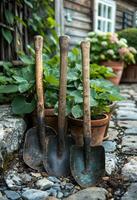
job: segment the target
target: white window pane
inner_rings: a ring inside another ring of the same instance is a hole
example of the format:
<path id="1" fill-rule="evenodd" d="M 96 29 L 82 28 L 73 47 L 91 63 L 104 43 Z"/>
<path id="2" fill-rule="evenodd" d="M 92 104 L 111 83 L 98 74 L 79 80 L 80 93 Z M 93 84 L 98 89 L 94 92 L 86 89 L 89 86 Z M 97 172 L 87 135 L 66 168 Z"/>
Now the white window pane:
<path id="1" fill-rule="evenodd" d="M 112 7 L 109 6 L 108 9 L 108 19 L 112 19 Z"/>
<path id="2" fill-rule="evenodd" d="M 107 27 L 107 32 L 111 32 L 112 30 L 112 23 L 110 22 L 108 22 Z"/>
<path id="3" fill-rule="evenodd" d="M 103 17 L 106 17 L 106 5 L 103 5 Z"/>
<path id="4" fill-rule="evenodd" d="M 98 8 L 98 16 L 101 16 L 101 9 L 102 5 L 103 4 L 99 3 Z"/>

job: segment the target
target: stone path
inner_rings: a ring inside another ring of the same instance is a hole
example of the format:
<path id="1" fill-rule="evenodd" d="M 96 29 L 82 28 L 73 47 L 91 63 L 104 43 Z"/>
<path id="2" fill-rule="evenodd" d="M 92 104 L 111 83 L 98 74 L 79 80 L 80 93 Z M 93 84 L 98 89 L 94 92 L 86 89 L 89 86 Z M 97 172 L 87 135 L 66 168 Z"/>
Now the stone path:
<path id="1" fill-rule="evenodd" d="M 103 143 L 105 149 L 106 155 L 106 173 L 99 184 L 94 187 L 89 188 L 82 190 L 75 182 L 72 177 L 64 178 L 49 177 L 46 173 L 39 173 L 27 167 L 22 161 L 22 157 L 19 156 L 11 162 L 9 167 L 5 172 L 0 174 L 4 177 L 0 182 L 0 200 L 55 200 L 59 199 L 70 200 L 131 200 L 137 200 L 137 87 L 136 83 L 131 85 L 120 85 L 121 94 L 128 99 L 117 104 L 117 108 L 114 114 L 108 131 L 109 133 L 109 139 Z M 22 154 L 21 150 L 20 152 L 21 156 Z M 0 129 L 2 129 L 0 125 Z"/>

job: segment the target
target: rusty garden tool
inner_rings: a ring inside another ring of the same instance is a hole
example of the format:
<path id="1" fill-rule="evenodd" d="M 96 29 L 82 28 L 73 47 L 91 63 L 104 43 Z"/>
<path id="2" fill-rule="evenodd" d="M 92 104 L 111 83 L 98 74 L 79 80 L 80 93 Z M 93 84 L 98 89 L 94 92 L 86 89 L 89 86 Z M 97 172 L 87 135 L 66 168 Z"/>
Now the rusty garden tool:
<path id="1" fill-rule="evenodd" d="M 39 171 L 43 171 L 44 170 L 43 163 L 44 154 L 46 154 L 45 150 L 46 146 L 46 136 L 54 134 L 56 134 L 55 131 L 51 128 L 47 126 L 45 126 L 44 104 L 43 85 L 43 73 L 42 60 L 42 56 L 43 38 L 40 36 L 36 36 L 35 39 L 35 47 L 36 59 L 35 57 L 36 63 L 36 82 L 37 102 L 37 127 L 34 127 L 28 130 L 26 133 L 24 145 L 23 154 L 23 158 L 26 164 L 33 169 L 35 169 Z"/>
<path id="2" fill-rule="evenodd" d="M 70 137 L 66 135 L 65 120 L 66 99 L 66 95 L 67 75 L 67 60 L 69 37 L 67 36 L 61 36 L 59 40 L 60 48 L 60 77 L 59 96 L 58 115 L 58 135 L 56 136 L 52 136 L 48 137 L 47 143 L 46 148 L 47 146 L 46 152 L 47 154 L 46 159 L 44 159 L 46 170 L 47 168 L 47 173 L 51 175 L 58 176 L 56 177 L 66 176 L 70 174 L 70 147 L 72 143 L 71 139 Z"/>
<path id="3" fill-rule="evenodd" d="M 83 123 L 84 121 L 83 127 L 84 133 L 83 137 L 84 141 L 84 145 L 83 147 L 74 145 L 71 147 L 70 160 L 71 171 L 74 178 L 78 184 L 82 187 L 88 187 L 93 185 L 97 183 L 103 174 L 105 170 L 105 154 L 104 149 L 102 146 L 90 147 L 91 137 L 91 125 L 90 104 L 90 93 L 89 72 L 89 56 L 90 42 L 86 41 L 81 42 L 82 58 L 82 62 L 83 68 L 82 66 L 83 76 L 83 96 L 84 118 Z"/>

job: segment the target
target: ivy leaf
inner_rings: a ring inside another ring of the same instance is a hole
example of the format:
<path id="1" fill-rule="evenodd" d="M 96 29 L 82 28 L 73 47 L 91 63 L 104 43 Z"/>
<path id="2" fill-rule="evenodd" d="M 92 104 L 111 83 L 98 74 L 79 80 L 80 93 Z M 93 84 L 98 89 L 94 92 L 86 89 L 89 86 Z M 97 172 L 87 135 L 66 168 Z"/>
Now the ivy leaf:
<path id="1" fill-rule="evenodd" d="M 2 27 L 2 34 L 4 38 L 8 43 L 9 45 L 12 41 L 13 37 L 11 33 L 12 32 L 6 29 L 3 29 Z"/>
<path id="2" fill-rule="evenodd" d="M 5 92 L 5 94 L 14 93 L 18 92 L 18 86 L 16 85 L 11 85 L 13 84 L 9 85 L 1 85 L 0 88 L 0 93 L 4 94 Z"/>
<path id="3" fill-rule="evenodd" d="M 76 105 L 72 107 L 72 114 L 74 117 L 75 118 L 79 118 L 83 116 L 83 113 L 82 106 L 78 105 Z"/>
<path id="4" fill-rule="evenodd" d="M 5 16 L 6 20 L 9 24 L 13 25 L 14 21 L 14 17 L 13 13 L 9 10 L 5 10 Z"/>
<path id="5" fill-rule="evenodd" d="M 14 114 L 20 114 L 18 115 L 30 113 L 35 109 L 36 103 L 34 99 L 30 102 L 27 102 L 24 96 L 16 96 L 12 102 L 11 107 L 12 105 L 12 110 Z"/>

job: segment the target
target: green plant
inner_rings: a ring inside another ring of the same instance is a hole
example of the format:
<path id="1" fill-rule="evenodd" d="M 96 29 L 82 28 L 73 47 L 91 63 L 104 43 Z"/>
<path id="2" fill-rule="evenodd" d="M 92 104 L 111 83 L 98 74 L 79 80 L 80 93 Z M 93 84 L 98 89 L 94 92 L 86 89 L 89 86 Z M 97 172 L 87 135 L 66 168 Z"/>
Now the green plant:
<path id="1" fill-rule="evenodd" d="M 113 85 L 113 83 L 103 79 L 94 79 L 93 81 L 92 79 L 90 84 L 91 90 L 90 102 L 91 108 L 91 115 L 92 119 L 94 119 L 98 118 L 98 116 L 103 114 L 104 113 L 109 112 L 109 107 L 107 106 L 113 102 L 123 100 L 123 97 L 121 96 L 117 87 Z M 83 92 L 82 81 L 78 86 L 68 88 L 67 99 L 67 113 L 75 118 L 79 118 L 83 117 Z"/>
<path id="2" fill-rule="evenodd" d="M 121 38 L 125 38 L 127 41 L 128 46 L 132 46 L 133 47 L 137 50 L 137 36 L 136 38 L 137 34 L 137 28 L 128 28 L 126 29 L 125 29 L 117 33 L 120 39 Z M 137 61 L 137 54 L 135 57 L 136 63 Z"/>
<path id="3" fill-rule="evenodd" d="M 12 101 L 12 109 L 15 114 L 23 114 L 32 112 L 35 108 L 36 104 L 35 79 L 35 68 L 34 55 L 28 56 L 24 55 L 23 53 L 20 57 L 24 65 L 22 66 L 24 67 L 19 67 L 17 68 L 13 67 L 12 63 L 6 62 L 2 62 L 1 64 L 3 67 L 3 72 L 1 72 L 0 77 L 0 99 L 3 101 L 7 100 L 8 101 Z M 53 106 L 56 102 L 58 97 L 59 73 L 59 72 L 57 64 L 59 59 L 57 55 L 56 55 L 51 58 L 47 57 L 49 56 L 45 54 L 43 56 L 43 60 L 44 74 L 43 78 L 45 94 L 45 106 L 48 107 L 53 107 Z M 10 94 L 9 98 L 6 97 Z M 49 97 L 50 94 L 50 99 Z"/>
<path id="4" fill-rule="evenodd" d="M 102 78 L 107 79 L 111 77 L 114 77 L 115 75 L 113 72 L 112 68 L 104 66 L 101 66 L 97 64 L 94 63 L 90 65 L 90 77 L 91 79 Z"/>
<path id="5" fill-rule="evenodd" d="M 88 34 L 88 40 L 90 40 L 91 44 L 91 59 L 92 63 L 99 63 L 102 61 L 112 60 L 117 61 L 122 60 L 126 63 L 128 64 L 131 63 L 135 63 L 135 56 L 137 53 L 137 51 L 132 47 L 128 47 L 126 39 L 123 38 L 119 39 L 117 34 L 115 33 L 98 33 L 92 32 Z"/>

